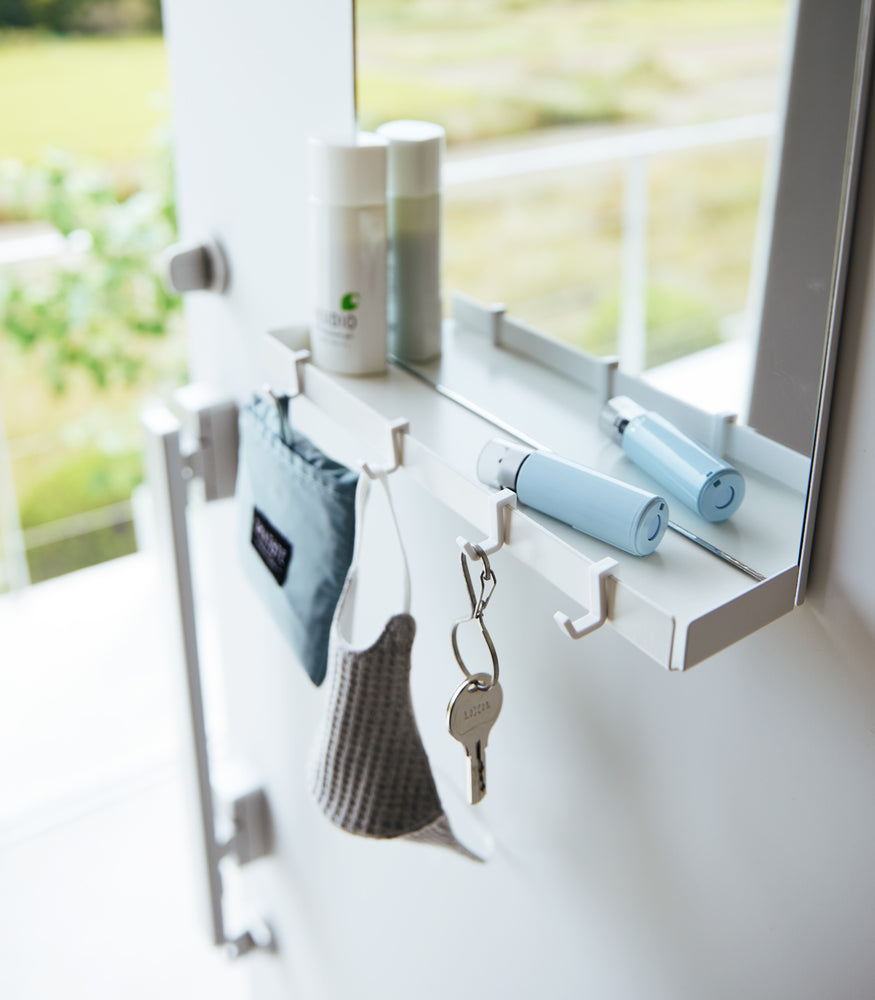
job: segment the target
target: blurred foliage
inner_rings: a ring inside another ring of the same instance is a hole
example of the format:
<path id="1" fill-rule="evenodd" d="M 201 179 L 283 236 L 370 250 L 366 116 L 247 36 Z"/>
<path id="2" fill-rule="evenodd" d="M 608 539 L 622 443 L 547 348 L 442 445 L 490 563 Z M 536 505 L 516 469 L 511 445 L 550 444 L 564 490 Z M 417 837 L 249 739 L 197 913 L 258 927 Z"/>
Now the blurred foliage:
<path id="1" fill-rule="evenodd" d="M 161 0 L 0 0 L 0 27 L 43 28 L 55 32 L 86 31 L 104 32 L 160 30 L 162 22 L 161 13 Z"/>
<path id="2" fill-rule="evenodd" d="M 625 116 L 620 89 L 602 73 L 581 70 L 569 75 L 559 83 L 555 78 L 537 85 L 522 77 L 511 87 L 504 81 L 491 92 L 484 92 L 483 81 L 465 79 L 464 74 L 447 81 L 436 79 L 406 79 L 374 68 L 361 75 L 358 88 L 361 102 L 361 126 L 368 130 L 391 118 L 413 118 L 440 122 L 445 128 L 449 145 L 520 134 L 554 126 L 585 123 L 614 122 Z"/>
<path id="3" fill-rule="evenodd" d="M 67 238 L 60 259 L 19 264 L 0 282 L 0 335 L 27 360 L 27 386 L 5 388 L 4 403 L 22 406 L 45 395 L 36 378 L 38 372 L 56 394 L 72 397 L 73 411 L 86 404 L 88 416 L 52 425 L 43 423 L 41 432 L 57 438 L 54 446 L 20 454 L 13 461 L 21 524 L 25 530 L 127 500 L 143 475 L 136 413 L 143 390 L 158 383 L 179 384 L 186 375 L 181 343 L 181 299 L 166 292 L 160 271 L 160 254 L 177 236 L 168 144 L 164 144 L 142 175 L 143 188 L 132 190 L 107 168 L 87 165 L 64 153 L 53 152 L 34 168 L 11 162 L 0 164 L 0 200 L 16 218 L 43 220 Z M 133 525 L 129 523 L 98 528 L 73 538 L 29 545 L 27 556 L 31 579 L 35 582 L 135 551 Z M 52 411 L 47 399 L 37 405 Z M 70 409 L 59 400 L 56 411 Z"/>
<path id="4" fill-rule="evenodd" d="M 77 16 L 88 7 L 91 0 L 0 0 L 0 24 L 18 27 L 44 27 L 54 31 L 67 31 L 75 24 Z"/>
<path id="5" fill-rule="evenodd" d="M 58 460 L 19 497 L 19 513 L 21 524 L 25 529 L 87 511 L 96 509 L 129 499 L 134 488 L 142 481 L 143 475 L 141 455 L 138 449 L 117 453 L 102 449 L 96 443 L 78 450 L 61 453 Z"/>
<path id="6" fill-rule="evenodd" d="M 55 151 L 37 168 L 25 168 L 13 162 L 0 166 L 0 188 L 23 217 L 43 218 L 67 238 L 67 249 L 60 263 L 35 274 L 12 273 L 0 288 L 3 329 L 23 350 L 36 353 L 56 393 L 64 391 L 71 369 L 85 370 L 100 388 L 116 382 L 134 383 L 147 367 L 150 342 L 163 336 L 181 308 L 180 299 L 166 291 L 160 272 L 160 252 L 175 240 L 176 224 L 169 159 L 166 151 L 152 173 L 151 183 L 129 196 L 119 192 L 106 172 L 77 164 L 71 157 Z"/>

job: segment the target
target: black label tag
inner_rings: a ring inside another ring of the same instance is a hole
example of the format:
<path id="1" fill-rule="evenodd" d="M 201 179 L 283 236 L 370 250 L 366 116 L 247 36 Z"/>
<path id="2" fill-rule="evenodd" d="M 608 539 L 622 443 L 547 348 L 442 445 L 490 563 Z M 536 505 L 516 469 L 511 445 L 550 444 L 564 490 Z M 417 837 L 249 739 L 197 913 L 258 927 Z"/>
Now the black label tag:
<path id="1" fill-rule="evenodd" d="M 279 585 L 283 585 L 286 579 L 292 552 L 292 545 L 276 529 L 258 509 L 254 507 L 251 539 L 251 543 Z"/>

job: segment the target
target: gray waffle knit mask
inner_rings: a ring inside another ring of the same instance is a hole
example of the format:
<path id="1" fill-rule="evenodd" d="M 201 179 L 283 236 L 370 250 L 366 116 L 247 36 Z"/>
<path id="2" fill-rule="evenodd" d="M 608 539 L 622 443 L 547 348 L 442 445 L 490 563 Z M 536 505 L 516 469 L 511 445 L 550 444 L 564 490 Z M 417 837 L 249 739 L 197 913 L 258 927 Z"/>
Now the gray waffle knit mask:
<path id="1" fill-rule="evenodd" d="M 329 695 L 312 775 L 312 790 L 325 815 L 336 825 L 350 833 L 384 839 L 401 837 L 448 847 L 472 859 L 480 860 L 456 840 L 444 812 L 414 716 L 409 684 L 415 623 L 409 612 L 409 573 L 404 559 L 405 591 L 404 612 L 390 617 L 376 641 L 366 648 L 354 649 L 348 639 L 354 606 L 359 549 L 369 488 L 368 478 L 363 475 L 359 481 L 356 499 L 356 550 L 332 626 L 329 660 Z M 384 474 L 380 477 L 387 494 L 396 532 L 399 528 Z"/>

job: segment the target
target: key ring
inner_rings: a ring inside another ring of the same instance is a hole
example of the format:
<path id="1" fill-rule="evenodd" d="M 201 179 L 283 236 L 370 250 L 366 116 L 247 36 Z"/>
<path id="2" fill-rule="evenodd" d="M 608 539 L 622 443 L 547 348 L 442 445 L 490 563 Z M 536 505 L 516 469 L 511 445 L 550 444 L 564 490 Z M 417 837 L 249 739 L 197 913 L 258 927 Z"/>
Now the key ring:
<path id="1" fill-rule="evenodd" d="M 471 606 L 471 615 L 455 620 L 451 632 L 451 642 L 456 661 L 467 679 L 471 680 L 472 676 L 462 659 L 457 640 L 457 630 L 460 625 L 476 620 L 480 627 L 482 635 L 491 656 L 493 675 L 490 685 L 484 686 L 479 682 L 475 682 L 478 688 L 486 690 L 498 681 L 499 673 L 498 656 L 483 617 L 486 608 L 494 592 L 497 580 L 484 550 L 477 545 L 473 545 L 483 566 L 480 575 L 480 595 L 476 595 L 469 571 L 466 552 L 461 552 L 461 564 Z"/>

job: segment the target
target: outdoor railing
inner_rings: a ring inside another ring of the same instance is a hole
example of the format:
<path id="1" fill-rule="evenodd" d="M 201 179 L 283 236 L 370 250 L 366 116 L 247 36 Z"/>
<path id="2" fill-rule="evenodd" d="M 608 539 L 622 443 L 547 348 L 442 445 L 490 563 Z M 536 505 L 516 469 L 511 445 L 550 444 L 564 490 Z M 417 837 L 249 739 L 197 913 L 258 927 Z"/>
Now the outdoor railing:
<path id="1" fill-rule="evenodd" d="M 701 124 L 616 134 L 544 147 L 540 147 L 446 162 L 442 179 L 444 189 L 467 184 L 486 182 L 578 166 L 590 166 L 614 162 L 624 164 L 623 207 L 621 233 L 622 262 L 618 351 L 621 366 L 631 374 L 639 374 L 645 367 L 647 330 L 646 307 L 647 275 L 647 230 L 649 218 L 649 169 L 651 160 L 656 156 L 772 137 L 777 125 L 777 117 L 773 112 Z"/>
<path id="2" fill-rule="evenodd" d="M 117 528 L 134 522 L 131 500 L 122 500 L 22 528 L 12 473 L 15 460 L 28 459 L 50 454 L 69 444 L 55 432 L 45 432 L 9 440 L 3 435 L 2 412 L 0 412 L 0 592 L 20 590 L 32 582 L 26 552 L 51 546 L 107 528 Z M 77 435 L 77 445 L 86 445 L 94 442 L 102 434 L 98 428 Z M 138 420 L 132 419 L 125 430 L 135 434 L 139 432 Z M 120 429 L 118 417 L 113 419 L 113 428 Z"/>

